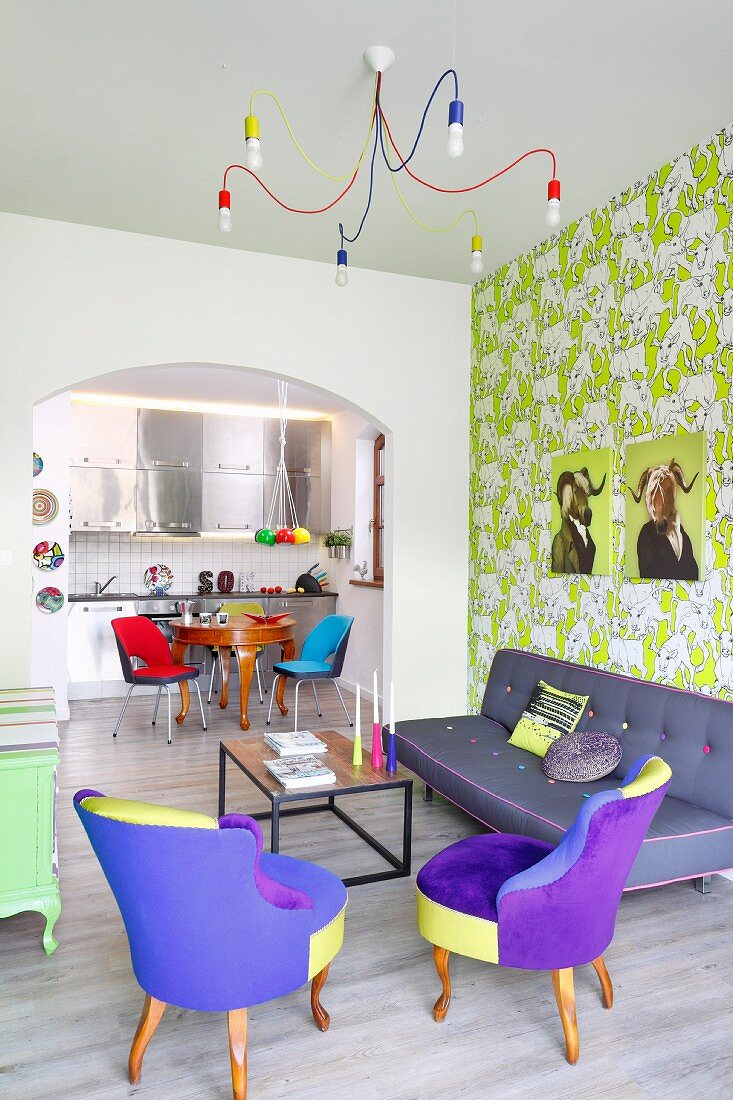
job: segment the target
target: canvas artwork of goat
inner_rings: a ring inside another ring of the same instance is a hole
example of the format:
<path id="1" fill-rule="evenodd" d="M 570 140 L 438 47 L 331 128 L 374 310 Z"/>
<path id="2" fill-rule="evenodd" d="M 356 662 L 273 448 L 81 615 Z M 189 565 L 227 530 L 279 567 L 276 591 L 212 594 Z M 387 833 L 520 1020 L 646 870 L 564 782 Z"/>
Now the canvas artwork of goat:
<path id="1" fill-rule="evenodd" d="M 637 542 L 639 577 L 650 579 L 699 580 L 699 570 L 690 538 L 682 525 L 677 505 L 677 491 L 689 494 L 699 475 L 699 470 L 688 484 L 680 464 L 673 458 L 670 463 L 647 467 L 641 474 L 637 490 L 627 487 L 637 505 L 644 499 L 650 520 L 641 527 Z"/>
<path id="2" fill-rule="evenodd" d="M 603 492 L 606 481 L 606 473 L 598 486 L 594 486 L 588 468 L 585 466 L 575 471 L 563 470 L 558 477 L 556 492 L 561 514 L 561 525 L 553 539 L 551 555 L 552 559 L 551 568 L 554 573 L 590 574 L 593 570 L 596 553 L 596 545 L 591 536 L 590 529 L 593 513 L 589 505 L 589 498 L 597 496 Z"/>

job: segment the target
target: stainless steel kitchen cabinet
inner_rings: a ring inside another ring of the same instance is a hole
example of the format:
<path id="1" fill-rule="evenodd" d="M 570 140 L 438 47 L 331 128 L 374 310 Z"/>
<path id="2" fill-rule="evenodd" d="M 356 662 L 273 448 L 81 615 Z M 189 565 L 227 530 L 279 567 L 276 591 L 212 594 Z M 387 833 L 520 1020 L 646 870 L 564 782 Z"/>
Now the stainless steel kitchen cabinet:
<path id="1" fill-rule="evenodd" d="M 201 529 L 202 476 L 200 470 L 186 469 L 137 470 L 137 532 L 143 534 L 161 534 L 185 536 L 197 535 Z"/>
<path id="2" fill-rule="evenodd" d="M 153 409 L 138 409 L 137 449 L 137 469 L 158 470 L 177 469 L 201 471 L 202 466 L 202 446 L 203 418 L 201 413 L 181 412 Z"/>
<path id="3" fill-rule="evenodd" d="M 78 467 L 93 467 L 135 469 L 137 450 L 137 408 L 82 404 L 71 401 L 70 441 L 71 465 Z"/>
<path id="4" fill-rule="evenodd" d="M 202 501 L 202 530 L 206 532 L 231 532 L 232 534 L 254 532 L 263 525 L 263 476 L 244 473 L 219 473 L 204 471 L 203 476 Z"/>
<path id="5" fill-rule="evenodd" d="M 292 420 L 287 423 L 286 438 L 286 466 L 289 473 L 304 475 L 320 476 L 324 471 L 323 466 L 329 462 L 331 431 L 330 421 L 300 421 Z M 264 452 L 265 464 L 264 469 L 266 474 L 276 472 L 280 454 L 279 433 L 279 420 L 265 420 L 264 433 Z"/>
<path id="6" fill-rule="evenodd" d="M 136 474 L 134 469 L 104 468 L 82 468 L 74 466 L 69 471 L 70 485 L 71 529 L 79 532 L 108 531 L 130 532 L 136 529 L 135 497 L 136 493 Z"/>
<path id="7" fill-rule="evenodd" d="M 228 472 L 256 474 L 263 474 L 264 422 L 262 418 L 208 414 L 203 417 L 203 470 L 213 472 Z"/>

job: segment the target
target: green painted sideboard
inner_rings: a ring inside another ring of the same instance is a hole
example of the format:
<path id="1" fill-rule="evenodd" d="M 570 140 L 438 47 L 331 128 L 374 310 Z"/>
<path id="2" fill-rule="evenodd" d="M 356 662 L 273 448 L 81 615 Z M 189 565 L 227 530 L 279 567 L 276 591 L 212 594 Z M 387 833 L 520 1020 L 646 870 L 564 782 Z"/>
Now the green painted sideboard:
<path id="1" fill-rule="evenodd" d="M 0 689 L 0 918 L 31 910 L 43 913 L 46 921 L 43 937 L 43 948 L 49 956 L 58 946 L 53 936 L 53 929 L 61 910 L 56 849 L 55 811 L 56 807 L 56 770 L 60 760 L 53 691 L 48 688 Z"/>

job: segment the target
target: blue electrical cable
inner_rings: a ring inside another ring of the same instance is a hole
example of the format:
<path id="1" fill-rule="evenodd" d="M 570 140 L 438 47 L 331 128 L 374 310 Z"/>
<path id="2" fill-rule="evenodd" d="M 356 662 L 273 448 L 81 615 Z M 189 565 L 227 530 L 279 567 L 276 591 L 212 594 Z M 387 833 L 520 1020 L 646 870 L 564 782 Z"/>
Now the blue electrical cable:
<path id="1" fill-rule="evenodd" d="M 351 243 L 355 242 L 360 235 L 370 208 L 373 194 L 374 170 L 377 146 L 381 139 L 381 119 L 377 110 L 375 120 L 375 136 L 370 165 L 370 176 L 368 197 L 366 206 L 357 231 L 353 237 L 349 237 L 345 235 L 342 222 L 339 222 L 339 231 L 341 238 L 341 247 L 343 248 L 344 241 Z"/>
<path id="2" fill-rule="evenodd" d="M 410 154 L 395 168 L 390 165 L 384 146 L 383 134 L 380 126 L 380 142 L 385 163 L 392 173 L 396 173 L 403 169 L 410 161 L 415 153 L 423 131 L 427 116 L 433 100 L 440 86 L 445 78 L 451 75 L 453 76 L 455 85 L 455 99 L 458 100 L 459 96 L 458 81 L 457 72 L 453 69 L 449 69 L 444 72 L 437 82 L 429 98 L 425 108 L 417 135 Z M 377 92 L 377 105 L 379 108 L 379 95 Z"/>

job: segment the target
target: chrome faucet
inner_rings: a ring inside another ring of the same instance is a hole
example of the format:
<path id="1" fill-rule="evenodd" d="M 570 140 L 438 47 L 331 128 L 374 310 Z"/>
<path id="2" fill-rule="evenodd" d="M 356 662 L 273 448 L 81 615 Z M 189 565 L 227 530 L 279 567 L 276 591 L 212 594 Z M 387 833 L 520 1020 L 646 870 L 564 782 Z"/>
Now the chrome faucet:
<path id="1" fill-rule="evenodd" d="M 117 575 L 112 575 L 103 586 L 99 581 L 94 581 L 94 595 L 99 596 L 107 589 L 114 579 L 117 579 Z"/>

